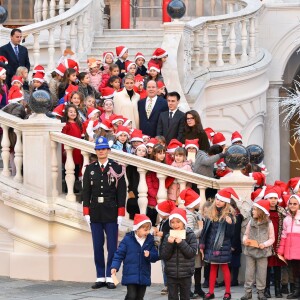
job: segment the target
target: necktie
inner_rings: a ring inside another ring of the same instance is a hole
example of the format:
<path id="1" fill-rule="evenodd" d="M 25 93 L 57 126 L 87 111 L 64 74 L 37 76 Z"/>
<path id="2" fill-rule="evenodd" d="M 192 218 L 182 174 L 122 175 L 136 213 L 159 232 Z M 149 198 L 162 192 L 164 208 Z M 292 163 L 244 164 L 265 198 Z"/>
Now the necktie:
<path id="1" fill-rule="evenodd" d="M 169 126 L 172 119 L 173 112 L 171 110 L 169 113 L 168 124 Z"/>
<path id="2" fill-rule="evenodd" d="M 150 116 L 152 111 L 152 100 L 154 99 L 150 98 L 149 97 L 148 104 L 146 111 L 147 116 L 148 120 Z"/>
<path id="3" fill-rule="evenodd" d="M 17 56 L 18 59 L 19 57 L 19 55 L 18 46 L 15 46 L 14 48 L 16 56 Z"/>
<path id="4" fill-rule="evenodd" d="M 102 163 L 101 166 L 100 165 L 101 168 L 102 173 L 104 170 L 104 165 Z"/>

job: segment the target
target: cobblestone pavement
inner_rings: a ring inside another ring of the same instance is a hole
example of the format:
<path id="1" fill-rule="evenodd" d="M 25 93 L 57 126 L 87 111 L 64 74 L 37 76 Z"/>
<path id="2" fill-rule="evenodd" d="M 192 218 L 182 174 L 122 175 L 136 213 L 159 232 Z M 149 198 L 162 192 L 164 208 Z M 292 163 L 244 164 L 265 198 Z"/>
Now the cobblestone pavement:
<path id="1" fill-rule="evenodd" d="M 11 279 L 7 277 L 0 277 L 0 300 L 24 300 L 28 299 L 41 300 L 74 300 L 78 299 L 91 300 L 101 299 L 102 300 L 123 300 L 126 292 L 126 287 L 119 286 L 114 290 L 109 290 L 106 288 L 95 290 L 90 289 L 91 283 L 66 282 L 62 281 L 49 281 L 51 282 L 41 281 L 21 280 Z M 159 284 L 153 284 L 151 287 L 147 288 L 146 294 L 144 300 L 167 300 L 167 296 L 161 296 L 160 292 L 163 286 Z M 232 287 L 232 299 L 235 300 L 239 299 L 243 294 L 243 286 Z M 216 288 L 215 294 L 217 299 L 223 299 L 224 288 Z M 252 299 L 257 299 L 255 292 Z"/>

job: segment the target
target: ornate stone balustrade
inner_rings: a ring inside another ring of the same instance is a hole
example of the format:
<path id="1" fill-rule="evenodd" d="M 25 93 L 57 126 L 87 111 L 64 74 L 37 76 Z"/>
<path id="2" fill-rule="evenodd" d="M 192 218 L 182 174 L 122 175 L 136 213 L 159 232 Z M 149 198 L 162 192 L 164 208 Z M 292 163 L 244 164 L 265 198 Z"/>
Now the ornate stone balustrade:
<path id="1" fill-rule="evenodd" d="M 67 10 L 74 6 L 77 1 L 78 0 L 35 0 L 34 9 L 34 18 L 35 22 L 40 22 L 56 16 L 63 13 Z"/>
<path id="2" fill-rule="evenodd" d="M 257 43 L 258 30 L 257 23 L 257 18 L 263 4 L 257 0 L 229 0 L 223 2 L 227 14 L 215 16 L 197 18 L 189 22 L 185 23 L 178 21 L 164 24 L 165 35 L 162 47 L 168 50 L 169 54 L 168 62 L 164 65 L 163 74 L 167 80 L 166 84 L 170 90 L 174 89 L 181 84 L 182 88 L 181 95 L 187 94 L 196 78 L 203 77 L 206 81 L 210 72 L 214 72 L 231 71 L 252 65 L 259 61 L 263 58 L 263 54 Z M 211 1 L 212 11 L 215 5 L 215 1 Z M 173 79 L 168 82 L 169 77 Z M 178 70 L 178 75 L 174 70 Z"/>

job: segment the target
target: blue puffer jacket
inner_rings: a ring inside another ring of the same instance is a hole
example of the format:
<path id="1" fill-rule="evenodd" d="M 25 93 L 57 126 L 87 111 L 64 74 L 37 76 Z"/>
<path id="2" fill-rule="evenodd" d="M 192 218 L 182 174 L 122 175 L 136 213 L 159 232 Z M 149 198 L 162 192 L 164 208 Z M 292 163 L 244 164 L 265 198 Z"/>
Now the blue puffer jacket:
<path id="1" fill-rule="evenodd" d="M 235 225 L 233 221 L 231 225 L 224 221 L 220 222 L 213 222 L 208 220 L 205 222 L 209 222 L 208 227 L 204 226 L 207 230 L 206 234 L 204 234 L 205 238 L 203 240 L 203 235 L 201 235 L 200 240 L 200 248 L 204 248 L 204 261 L 211 263 L 215 263 L 219 264 L 226 263 L 231 263 L 231 239 L 234 233 L 234 227 Z M 219 231 L 219 235 L 220 233 L 219 227 L 223 223 L 224 228 L 225 232 L 224 233 L 224 238 L 221 246 L 219 250 L 215 250 L 216 239 Z"/>
<path id="2" fill-rule="evenodd" d="M 123 144 L 117 140 L 112 146 L 112 148 L 116 150 L 123 151 L 124 144 Z M 127 143 L 126 144 L 126 151 L 127 153 L 131 153 L 131 145 Z"/>
<path id="3" fill-rule="evenodd" d="M 123 240 L 121 242 L 115 254 L 112 262 L 111 269 L 119 269 L 123 260 L 123 268 L 122 285 L 136 284 L 150 286 L 151 284 L 151 267 L 150 263 L 156 262 L 158 259 L 158 252 L 154 244 L 154 240 L 153 236 L 149 234 L 146 239 L 142 247 L 136 240 L 134 231 L 127 233 Z M 149 257 L 145 257 L 143 252 L 147 249 L 150 253 Z"/>

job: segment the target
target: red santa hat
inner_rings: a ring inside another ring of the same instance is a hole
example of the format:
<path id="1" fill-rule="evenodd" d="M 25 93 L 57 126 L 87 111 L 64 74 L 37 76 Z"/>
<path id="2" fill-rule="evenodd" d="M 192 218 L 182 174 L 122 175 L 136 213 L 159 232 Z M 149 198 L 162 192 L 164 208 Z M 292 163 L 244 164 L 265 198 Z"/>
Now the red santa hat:
<path id="1" fill-rule="evenodd" d="M 124 122 L 123 124 L 124 126 L 128 126 L 132 121 L 132 120 L 125 118 L 123 118 Z"/>
<path id="2" fill-rule="evenodd" d="M 35 66 L 33 70 L 33 74 L 40 73 L 45 74 L 45 70 L 43 66 L 42 65 L 38 65 L 36 66 Z"/>
<path id="3" fill-rule="evenodd" d="M 75 60 L 67 58 L 67 59 L 64 60 L 64 64 L 66 68 L 71 68 L 75 70 L 76 70 L 77 73 L 79 73 L 79 68 L 78 64 Z"/>
<path id="4" fill-rule="evenodd" d="M 1 67 L 0 68 L 0 76 L 4 75 L 6 73 L 6 69 Z"/>
<path id="5" fill-rule="evenodd" d="M 19 87 L 15 86 L 12 86 L 10 90 L 9 89 L 8 99 L 8 103 L 16 103 L 22 100 L 24 100 L 24 96 L 22 92 Z"/>
<path id="6" fill-rule="evenodd" d="M 134 62 L 127 60 L 125 62 L 125 69 L 128 73 L 130 68 L 130 67 L 134 65 L 136 66 L 135 62 Z"/>
<path id="7" fill-rule="evenodd" d="M 240 141 L 241 142 L 242 142 L 242 138 L 241 134 L 237 131 L 236 131 L 232 133 L 231 139 L 231 143 L 233 144 Z"/>
<path id="8" fill-rule="evenodd" d="M 156 63 L 152 62 L 149 62 L 148 67 L 148 72 L 147 70 L 148 74 L 151 69 L 152 69 L 158 72 L 159 74 L 160 70 L 160 66 Z"/>
<path id="9" fill-rule="evenodd" d="M 265 191 L 264 198 L 264 199 L 268 199 L 274 197 L 279 199 L 281 196 L 281 191 L 279 187 L 269 186 L 268 185 Z"/>
<path id="10" fill-rule="evenodd" d="M 116 92 L 112 87 L 103 87 L 105 88 L 101 88 L 101 98 L 104 99 L 112 99 L 114 96 Z"/>
<path id="11" fill-rule="evenodd" d="M 186 188 L 180 192 L 179 196 L 181 203 L 183 203 L 186 208 L 192 208 L 199 204 L 201 200 L 200 195 L 195 192 L 195 191 L 190 188 Z"/>
<path id="12" fill-rule="evenodd" d="M 64 115 L 65 108 L 65 104 L 61 104 L 59 105 L 52 111 L 52 115 L 59 116 L 59 117 L 63 117 Z"/>
<path id="13" fill-rule="evenodd" d="M 34 80 L 38 81 L 42 83 L 45 82 L 44 75 L 42 72 L 37 71 L 34 75 L 33 74 L 32 80 Z"/>
<path id="14" fill-rule="evenodd" d="M 266 177 L 263 173 L 259 172 L 252 172 L 254 173 L 249 173 L 249 177 L 252 177 L 255 181 L 256 179 L 256 183 L 255 186 L 264 186 L 266 181 Z"/>
<path id="15" fill-rule="evenodd" d="M 215 131 L 211 128 L 207 127 L 209 128 L 205 128 L 204 131 L 205 131 L 207 136 L 210 141 L 212 141 L 213 136 L 215 135 Z"/>
<path id="16" fill-rule="evenodd" d="M 143 134 L 141 130 L 136 129 L 135 128 L 131 134 L 131 138 L 130 142 L 134 142 L 136 141 L 143 142 Z"/>
<path id="17" fill-rule="evenodd" d="M 3 64 L 8 64 L 8 61 L 6 57 L 2 56 L 0 56 L 0 62 L 5 63 Z"/>
<path id="18" fill-rule="evenodd" d="M 105 119 L 104 119 L 100 125 L 100 127 L 107 131 L 111 130 L 113 129 L 112 124 L 109 120 Z"/>
<path id="19" fill-rule="evenodd" d="M 217 194 L 216 193 L 216 198 L 221 201 L 228 203 L 230 203 L 231 199 L 232 199 L 236 201 L 240 200 L 239 196 L 237 194 L 234 190 L 233 188 L 226 188 L 219 190 Z"/>
<path id="20" fill-rule="evenodd" d="M 274 182 L 274 186 L 276 186 L 280 187 L 280 188 L 282 192 L 282 194 L 287 194 L 286 190 L 287 186 L 288 185 L 284 182 L 279 180 L 277 180 Z"/>
<path id="21" fill-rule="evenodd" d="M 121 121 L 123 122 L 122 125 L 124 122 L 123 116 L 119 115 L 111 115 L 109 119 L 110 121 L 113 125 L 120 121 Z"/>
<path id="22" fill-rule="evenodd" d="M 157 48 L 153 53 L 152 58 L 154 59 L 158 59 L 168 56 L 168 55 L 167 51 L 161 48 Z"/>
<path id="23" fill-rule="evenodd" d="M 124 46 L 117 46 L 116 49 L 116 55 L 119 59 L 120 58 L 124 55 L 127 50 L 128 52 L 128 48 L 127 48 Z"/>
<path id="24" fill-rule="evenodd" d="M 181 142 L 176 139 L 172 139 L 168 145 L 167 148 L 167 152 L 170 153 L 174 153 L 175 151 L 178 147 L 182 147 L 184 145 Z"/>
<path id="25" fill-rule="evenodd" d="M 292 194 L 289 198 L 287 202 L 287 205 L 289 205 L 290 199 L 293 198 L 297 199 L 297 200 L 300 206 L 300 196 L 296 194 Z"/>
<path id="26" fill-rule="evenodd" d="M 150 139 L 150 136 L 148 135 L 143 134 L 143 140 L 148 139 Z"/>
<path id="27" fill-rule="evenodd" d="M 104 52 L 103 55 L 103 61 L 105 64 L 105 61 L 108 55 L 112 55 L 111 56 L 114 61 L 114 56 L 113 52 L 106 51 L 108 52 Z"/>
<path id="28" fill-rule="evenodd" d="M 138 145 L 135 150 L 135 154 L 138 148 L 144 148 L 146 151 L 147 154 L 148 150 L 145 144 L 141 143 L 143 144 Z"/>
<path id="29" fill-rule="evenodd" d="M 297 193 L 299 191 L 300 183 L 300 177 L 294 177 L 289 180 L 287 184 L 286 191 L 290 191 L 289 190 L 290 187 L 293 193 Z"/>
<path id="30" fill-rule="evenodd" d="M 23 86 L 23 78 L 20 76 L 16 76 L 15 74 L 12 78 L 11 85 L 15 84 L 14 83 L 14 82 L 18 82 L 22 84 Z"/>
<path id="31" fill-rule="evenodd" d="M 93 130 L 96 130 L 100 128 L 101 126 L 101 122 L 99 120 L 95 120 L 93 123 Z"/>
<path id="32" fill-rule="evenodd" d="M 150 138 L 150 139 L 146 145 L 148 147 L 154 147 L 154 145 L 158 144 L 158 140 L 155 138 Z"/>
<path id="33" fill-rule="evenodd" d="M 54 71 L 59 75 L 62 76 L 64 76 L 65 71 L 66 73 L 66 68 L 61 62 L 56 68 Z"/>
<path id="34" fill-rule="evenodd" d="M 176 208 L 174 201 L 170 200 L 166 200 L 162 202 L 157 204 L 156 206 L 156 210 L 160 215 L 165 216 L 169 216 L 172 211 Z"/>
<path id="35" fill-rule="evenodd" d="M 135 63 L 137 59 L 140 58 L 144 59 L 144 62 L 146 60 L 144 55 L 140 52 L 138 52 L 137 54 L 136 52 L 135 59 Z"/>
<path id="36" fill-rule="evenodd" d="M 135 214 L 134 218 L 133 231 L 134 231 L 138 230 L 141 226 L 147 223 L 149 223 L 151 228 L 151 224 L 152 225 L 150 218 L 147 216 L 143 214 Z"/>
<path id="37" fill-rule="evenodd" d="M 139 75 L 136 75 L 134 79 L 136 81 L 134 82 L 139 82 L 143 83 L 144 81 L 144 77 L 142 75 L 138 74 Z"/>
<path id="38" fill-rule="evenodd" d="M 213 146 L 214 145 L 218 145 L 222 146 L 226 144 L 226 140 L 224 135 L 220 132 L 216 132 L 218 133 L 215 133 L 212 139 Z"/>
<path id="39" fill-rule="evenodd" d="M 89 119 L 93 117 L 95 114 L 101 112 L 99 110 L 93 107 L 89 107 L 87 111 L 87 114 Z"/>
<path id="40" fill-rule="evenodd" d="M 73 92 L 77 92 L 79 87 L 74 85 L 70 84 L 66 90 L 65 89 L 65 93 L 64 100 L 67 102 L 71 101 L 70 100 L 71 95 Z"/>
<path id="41" fill-rule="evenodd" d="M 282 208 L 286 208 L 288 204 L 287 204 L 289 199 L 291 196 L 291 194 L 283 194 L 282 196 L 282 200 L 283 200 L 280 204 L 279 202 L 279 206 L 284 207 Z"/>
<path id="42" fill-rule="evenodd" d="M 265 191 L 267 187 L 266 186 L 262 186 L 264 187 L 257 189 L 253 192 L 251 194 L 251 200 L 254 202 L 256 202 L 262 199 L 263 199 L 265 192 Z"/>
<path id="43" fill-rule="evenodd" d="M 187 226 L 187 222 L 186 211 L 184 209 L 178 208 L 174 208 L 171 212 L 169 218 L 169 224 L 171 224 L 171 220 L 175 218 L 179 219 L 180 221 L 184 223 L 185 226 Z"/>
<path id="44" fill-rule="evenodd" d="M 128 138 L 130 134 L 129 131 L 130 130 L 126 127 L 122 125 L 119 125 L 117 130 L 116 133 L 116 137 L 118 137 L 122 134 L 126 134 Z"/>
<path id="45" fill-rule="evenodd" d="M 262 210 L 265 214 L 269 216 L 270 214 L 270 202 L 266 200 L 260 200 L 256 202 L 252 205 Z"/>
<path id="46" fill-rule="evenodd" d="M 157 88 L 159 89 L 165 87 L 165 85 L 163 81 L 159 80 L 158 82 L 157 80 Z"/>

